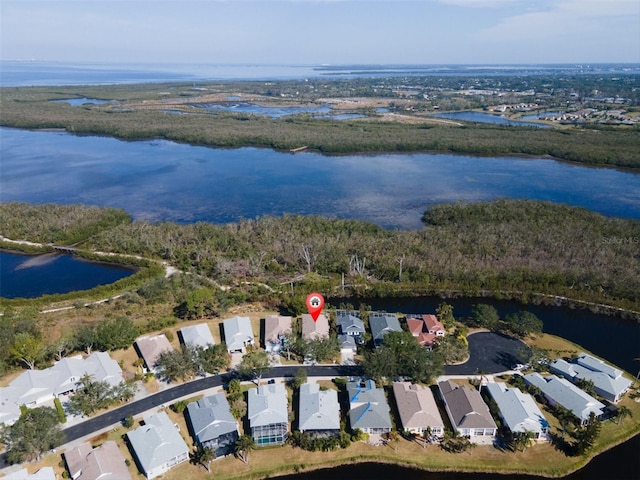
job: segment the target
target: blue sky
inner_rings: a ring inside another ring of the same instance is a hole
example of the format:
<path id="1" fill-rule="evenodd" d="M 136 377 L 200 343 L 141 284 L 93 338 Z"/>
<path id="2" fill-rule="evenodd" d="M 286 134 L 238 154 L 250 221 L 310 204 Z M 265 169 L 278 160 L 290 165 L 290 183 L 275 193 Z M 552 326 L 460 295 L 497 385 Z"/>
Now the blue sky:
<path id="1" fill-rule="evenodd" d="M 377 1 L 355 0 L 171 0 L 2 0 L 0 6 L 0 55 L 3 60 L 45 60 L 93 62 L 312 64 L 356 64 L 379 63 L 424 64 L 460 63 L 487 64 L 640 62 L 640 0 L 383 0 Z"/>

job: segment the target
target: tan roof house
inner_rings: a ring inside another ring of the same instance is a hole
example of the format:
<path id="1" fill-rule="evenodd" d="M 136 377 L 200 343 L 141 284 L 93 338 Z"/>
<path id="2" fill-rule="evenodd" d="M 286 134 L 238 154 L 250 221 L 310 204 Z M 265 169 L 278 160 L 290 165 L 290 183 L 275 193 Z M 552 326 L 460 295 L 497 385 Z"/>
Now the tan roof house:
<path id="1" fill-rule="evenodd" d="M 63 454 L 70 476 L 74 480 L 132 480 L 125 462 L 125 459 L 114 440 L 105 442 L 97 448 L 93 448 L 89 442 L 84 443 L 67 451 Z"/>
<path id="2" fill-rule="evenodd" d="M 135 343 L 136 348 L 141 356 L 145 361 L 146 367 L 149 371 L 153 371 L 155 369 L 155 365 L 158 359 L 163 352 L 172 350 L 172 347 L 164 334 L 160 334 L 153 336 L 146 336 L 138 338 Z"/>
<path id="3" fill-rule="evenodd" d="M 409 431 L 415 434 L 422 434 L 429 429 L 433 435 L 442 436 L 444 433 L 444 424 L 432 393 L 428 387 L 407 382 L 393 382 L 393 391 L 401 421 L 404 430 Z"/>
<path id="4" fill-rule="evenodd" d="M 319 314 L 317 321 L 314 321 L 310 314 L 302 314 L 302 338 L 308 341 L 329 337 L 329 325 L 328 318 L 323 314 Z"/>
<path id="5" fill-rule="evenodd" d="M 288 316 L 269 315 L 265 317 L 264 324 L 264 340 L 265 350 L 268 352 L 279 352 L 281 348 L 282 337 L 287 334 L 291 333 L 292 327 L 292 317 Z"/>

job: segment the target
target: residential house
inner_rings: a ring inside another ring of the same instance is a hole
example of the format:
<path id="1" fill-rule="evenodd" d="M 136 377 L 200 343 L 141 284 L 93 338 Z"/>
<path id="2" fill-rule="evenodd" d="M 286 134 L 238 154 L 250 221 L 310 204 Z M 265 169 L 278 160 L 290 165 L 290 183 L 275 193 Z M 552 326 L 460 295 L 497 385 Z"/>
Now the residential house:
<path id="1" fill-rule="evenodd" d="M 117 362 L 111 358 L 107 352 L 95 352 L 86 358 L 79 355 L 62 359 L 49 368 L 42 370 L 28 370 L 17 377 L 6 387 L 0 388 L 0 424 L 11 425 L 20 417 L 20 406 L 35 407 L 43 405 L 62 395 L 75 392 L 79 386 L 79 381 L 84 375 L 88 375 L 97 381 L 105 382 L 114 387 L 123 381 L 122 371 Z"/>
<path id="2" fill-rule="evenodd" d="M 353 336 L 342 334 L 337 336 L 339 347 L 340 345 L 340 350 L 342 355 L 350 355 L 352 356 L 357 353 L 357 346 L 356 341 Z"/>
<path id="3" fill-rule="evenodd" d="M 392 424 L 390 416 L 390 409 L 382 388 L 377 388 L 373 379 L 360 382 L 347 382 L 347 391 L 350 404 L 349 418 L 352 430 L 359 429 L 366 433 L 373 434 L 381 434 L 390 432 L 392 428 Z"/>
<path id="4" fill-rule="evenodd" d="M 137 339 L 134 345 L 140 355 L 144 361 L 147 371 L 152 372 L 156 372 L 156 364 L 161 354 L 167 351 L 171 351 L 173 349 L 164 333 L 153 336 L 144 336 Z"/>
<path id="5" fill-rule="evenodd" d="M 338 335 L 347 335 L 354 338 L 357 344 L 363 344 L 364 340 L 365 328 L 364 323 L 360 318 L 359 313 L 354 311 L 344 311 L 340 310 L 336 312 Z"/>
<path id="6" fill-rule="evenodd" d="M 570 381 L 574 383 L 581 381 L 593 382 L 593 387 L 596 394 L 611 402 L 616 403 L 620 400 L 626 391 L 630 388 L 632 381 L 623 376 L 623 371 L 611 366 L 600 360 L 585 353 L 582 353 L 572 361 L 568 362 L 562 359 L 558 359 L 549 364 L 549 368 L 551 372 L 561 375 Z"/>
<path id="7" fill-rule="evenodd" d="M 477 390 L 457 384 L 449 380 L 438 382 L 440 393 L 445 405 L 445 409 L 454 429 L 462 435 L 468 437 L 473 443 L 491 443 L 496 435 L 497 427 L 489 411 L 488 407 L 484 402 L 480 394 Z"/>
<path id="8" fill-rule="evenodd" d="M 275 353 L 280 352 L 283 346 L 283 342 L 286 335 L 291 334 L 292 328 L 292 316 L 267 315 L 264 320 L 264 344 L 266 352 Z"/>
<path id="9" fill-rule="evenodd" d="M 288 436 L 288 401 L 285 388 L 282 384 L 276 383 L 264 385 L 248 390 L 248 419 L 251 430 L 251 435 L 258 446 L 280 445 L 284 444 Z"/>
<path id="10" fill-rule="evenodd" d="M 329 337 L 330 332 L 328 319 L 324 314 L 320 314 L 315 322 L 310 314 L 302 314 L 302 338 L 307 341 L 315 340 Z"/>
<path id="11" fill-rule="evenodd" d="M 14 472 L 8 474 L 1 479 L 4 480 L 57 480 L 57 477 L 53 468 L 54 467 L 43 467 L 33 474 L 29 474 L 27 469 L 23 468 Z"/>
<path id="12" fill-rule="evenodd" d="M 227 348 L 230 353 L 237 352 L 245 353 L 248 345 L 254 345 L 254 335 L 249 317 L 234 316 L 234 317 L 224 320 L 223 325 L 225 340 Z"/>
<path id="13" fill-rule="evenodd" d="M 417 435 L 421 435 L 428 431 L 433 435 L 440 436 L 444 436 L 444 424 L 439 411 L 432 392 L 428 387 L 407 382 L 393 382 L 393 391 L 403 429 Z"/>
<path id="14" fill-rule="evenodd" d="M 201 347 L 205 349 L 215 344 L 215 342 L 208 324 L 204 323 L 183 327 L 179 331 L 182 343 L 186 345 L 191 345 L 195 347 Z"/>
<path id="15" fill-rule="evenodd" d="M 160 412 L 145 419 L 144 425 L 126 434 L 134 457 L 143 474 L 148 480 L 163 474 L 175 466 L 187 461 L 189 457 L 189 448 L 180 434 L 177 425 L 173 424 L 165 412 Z"/>
<path id="16" fill-rule="evenodd" d="M 320 390 L 320 386 L 316 383 L 305 383 L 300 386 L 299 397 L 299 405 L 298 428 L 301 432 L 309 432 L 318 435 L 328 436 L 338 434 L 340 430 L 340 409 L 338 398 L 337 391 L 333 389 Z"/>
<path id="17" fill-rule="evenodd" d="M 132 480 L 124 458 L 115 441 L 109 440 L 94 449 L 88 441 L 66 451 L 63 455 L 71 480 Z"/>
<path id="18" fill-rule="evenodd" d="M 559 404 L 570 411 L 580 420 L 582 424 L 586 423 L 593 412 L 598 418 L 603 414 L 605 405 L 583 391 L 564 378 L 560 378 L 554 375 L 543 377 L 538 373 L 534 372 L 524 376 L 525 382 L 540 389 L 544 396 L 551 405 Z"/>
<path id="19" fill-rule="evenodd" d="M 230 408 L 224 393 L 218 393 L 188 404 L 186 417 L 190 429 L 197 443 L 214 451 L 217 458 L 225 456 L 233 453 L 236 441 L 239 437 L 238 423 L 231 413 Z"/>
<path id="20" fill-rule="evenodd" d="M 446 331 L 442 323 L 438 320 L 436 316 L 432 314 L 425 314 L 420 316 L 416 316 L 412 315 L 407 317 L 407 325 L 409 330 L 420 344 L 428 348 L 432 348 L 438 338 L 444 338 Z"/>
<path id="21" fill-rule="evenodd" d="M 378 312 L 372 312 L 369 317 L 369 323 L 372 335 L 374 346 L 377 347 L 381 344 L 384 336 L 388 333 L 394 331 L 401 332 L 402 330 L 397 317 L 391 314 Z"/>
<path id="22" fill-rule="evenodd" d="M 549 424 L 531 395 L 526 394 L 515 388 L 508 388 L 504 382 L 488 382 L 485 388 L 498 407 L 500 418 L 502 419 L 503 425 L 513 433 L 523 433 L 526 431 L 532 432 L 536 441 L 549 441 Z"/>

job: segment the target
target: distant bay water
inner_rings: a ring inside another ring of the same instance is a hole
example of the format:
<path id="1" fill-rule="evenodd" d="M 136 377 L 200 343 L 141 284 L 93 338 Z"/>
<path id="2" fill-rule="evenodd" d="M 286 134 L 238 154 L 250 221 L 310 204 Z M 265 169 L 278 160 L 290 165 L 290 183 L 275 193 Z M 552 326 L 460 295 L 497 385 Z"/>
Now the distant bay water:
<path id="1" fill-rule="evenodd" d="M 313 214 L 370 221 L 389 228 L 420 228 L 420 216 L 429 205 L 445 202 L 489 200 L 502 197 L 553 201 L 584 207 L 606 215 L 640 219 L 640 175 L 613 169 L 589 168 L 542 158 L 480 157 L 437 154 L 398 154 L 325 156 L 310 152 L 291 154 L 256 148 L 218 149 L 186 145 L 163 140 L 126 142 L 110 138 L 78 136 L 62 133 L 0 128 L 2 167 L 0 178 L 0 200 L 39 203 L 81 203 L 122 208 L 139 220 L 188 223 L 199 221 L 224 223 L 266 215 Z"/>
<path id="2" fill-rule="evenodd" d="M 613 73 L 623 75 L 640 73 L 640 64 L 596 64 L 592 65 L 576 64 L 500 65 L 276 65 L 254 64 L 174 63 L 74 63 L 39 61 L 5 61 L 0 61 L 0 86 L 27 86 L 148 83 L 184 81 L 189 82 L 216 80 L 286 80 L 318 77 L 343 79 L 360 77 L 373 78 L 435 75 L 442 76 L 490 76 L 557 74 L 594 74 Z"/>

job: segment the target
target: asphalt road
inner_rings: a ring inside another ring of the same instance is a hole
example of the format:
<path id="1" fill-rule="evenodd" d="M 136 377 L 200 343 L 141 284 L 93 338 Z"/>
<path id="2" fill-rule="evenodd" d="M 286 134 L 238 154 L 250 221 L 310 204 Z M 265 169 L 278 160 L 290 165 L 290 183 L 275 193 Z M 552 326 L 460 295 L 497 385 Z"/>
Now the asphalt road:
<path id="1" fill-rule="evenodd" d="M 169 405 L 178 398 L 223 385 L 233 378 L 233 374 L 229 373 L 207 377 L 173 387 L 115 409 L 63 430 L 66 436 L 66 443 L 76 440 L 120 422 L 129 415 L 134 416 L 162 405 Z M 481 373 L 498 373 L 509 369 L 514 363 L 518 363 L 516 355 L 525 344 L 517 339 L 490 332 L 482 332 L 468 336 L 470 355 L 469 360 L 463 364 L 445 366 L 445 375 L 471 375 Z M 346 377 L 362 375 L 362 368 L 358 366 L 323 365 L 321 366 L 305 366 L 308 377 Z M 300 366 L 276 366 L 261 378 L 293 377 Z M 7 466 L 4 453 L 0 457 L 0 468 Z"/>
<path id="2" fill-rule="evenodd" d="M 185 396 L 195 394 L 201 391 L 222 385 L 233 378 L 233 374 L 222 374 L 217 376 L 210 376 L 163 390 L 155 394 L 127 404 L 98 416 L 63 430 L 66 436 L 66 442 L 73 441 L 120 422 L 129 415 L 135 416 L 145 411 L 164 405 L 172 404 L 175 399 Z M 357 376 L 362 374 L 362 368 L 357 366 L 328 365 L 330 366 L 305 366 L 309 377 L 327 376 L 332 377 Z M 261 378 L 288 377 L 293 377 L 300 366 L 283 366 L 275 367 Z"/>

